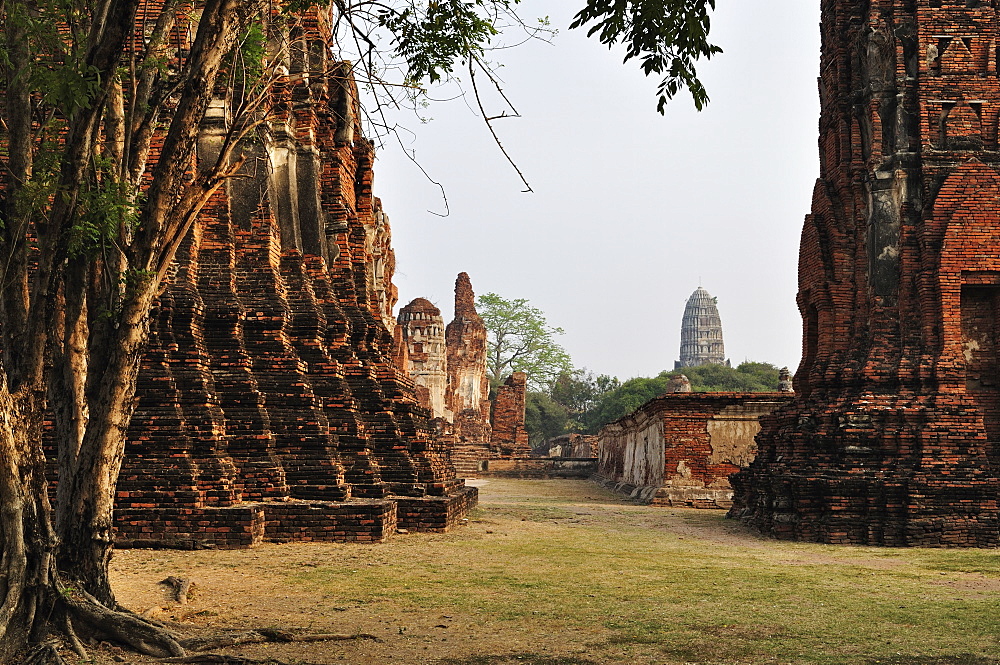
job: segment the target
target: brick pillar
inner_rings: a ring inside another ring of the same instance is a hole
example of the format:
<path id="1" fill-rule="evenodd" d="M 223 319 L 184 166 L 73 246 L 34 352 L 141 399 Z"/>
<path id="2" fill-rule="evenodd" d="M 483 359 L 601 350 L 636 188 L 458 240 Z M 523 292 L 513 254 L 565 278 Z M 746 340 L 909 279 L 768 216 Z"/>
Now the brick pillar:
<path id="1" fill-rule="evenodd" d="M 521 457 L 528 457 L 530 453 L 527 431 L 524 426 L 525 412 L 526 374 L 522 372 L 514 372 L 498 390 L 493 408 L 491 450 L 502 458 Z"/>

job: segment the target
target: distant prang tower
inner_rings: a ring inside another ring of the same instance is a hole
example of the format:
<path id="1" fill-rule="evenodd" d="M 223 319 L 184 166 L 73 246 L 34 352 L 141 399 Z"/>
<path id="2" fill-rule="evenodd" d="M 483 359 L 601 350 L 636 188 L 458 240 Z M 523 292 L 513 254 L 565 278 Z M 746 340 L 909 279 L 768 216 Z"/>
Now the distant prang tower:
<path id="1" fill-rule="evenodd" d="M 729 366 L 729 362 L 725 357 L 721 320 L 715 300 L 706 290 L 699 286 L 688 299 L 682 320 L 681 333 L 680 358 L 675 364 L 675 369 L 713 364 Z"/>

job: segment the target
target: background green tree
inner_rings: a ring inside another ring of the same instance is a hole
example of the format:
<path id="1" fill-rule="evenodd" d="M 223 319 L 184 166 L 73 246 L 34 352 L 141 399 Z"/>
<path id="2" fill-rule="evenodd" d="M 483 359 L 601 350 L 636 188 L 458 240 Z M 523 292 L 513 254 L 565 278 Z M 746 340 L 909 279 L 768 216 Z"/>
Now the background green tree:
<path id="1" fill-rule="evenodd" d="M 563 329 L 549 325 L 542 311 L 530 305 L 526 299 L 508 300 L 494 293 L 488 293 L 477 297 L 476 306 L 487 330 L 487 372 L 493 391 L 513 372 L 526 372 L 529 390 L 548 393 L 552 383 L 560 374 L 572 372 L 571 358 L 564 348 L 555 341 L 555 336 L 564 334 Z"/>
<path id="2" fill-rule="evenodd" d="M 646 402 L 665 393 L 671 378 L 682 374 L 690 380 L 693 392 L 772 392 L 778 389 L 778 368 L 770 363 L 746 361 L 735 368 L 719 365 L 706 365 L 663 372 L 652 378 L 634 378 L 623 383 L 618 389 L 608 392 L 587 415 L 587 432 L 595 433 L 603 426 L 632 412 Z"/>
<path id="3" fill-rule="evenodd" d="M 547 441 L 551 438 L 573 431 L 570 424 L 570 414 L 566 408 L 552 399 L 547 393 L 535 391 L 530 391 L 526 394 L 525 417 L 525 427 L 529 436 L 529 444 L 533 450 L 541 450 L 545 448 Z"/>
<path id="4" fill-rule="evenodd" d="M 636 377 L 623 382 L 620 386 L 604 395 L 585 416 L 587 433 L 597 433 L 604 425 L 632 412 L 651 399 L 665 393 L 670 377 L 665 371 L 656 377 Z"/>
<path id="5" fill-rule="evenodd" d="M 587 433 L 590 429 L 588 423 L 592 411 L 608 393 L 618 388 L 620 384 L 617 378 L 606 375 L 596 375 L 585 369 L 575 369 L 571 372 L 562 372 L 550 385 L 548 392 L 529 392 L 526 401 L 526 428 L 529 434 L 529 441 L 533 449 L 542 449 L 549 438 L 569 433 Z"/>
<path id="6" fill-rule="evenodd" d="M 691 381 L 692 390 L 696 392 L 765 392 L 777 390 L 779 368 L 769 363 L 745 361 L 735 368 L 713 364 L 677 369 L 664 374 L 671 377 L 683 374 Z"/>

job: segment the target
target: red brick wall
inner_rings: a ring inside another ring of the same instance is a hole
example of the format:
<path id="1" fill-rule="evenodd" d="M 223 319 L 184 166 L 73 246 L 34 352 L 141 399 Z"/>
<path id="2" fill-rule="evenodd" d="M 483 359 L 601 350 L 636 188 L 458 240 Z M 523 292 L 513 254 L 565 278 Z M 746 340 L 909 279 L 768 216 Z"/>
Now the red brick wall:
<path id="1" fill-rule="evenodd" d="M 446 443 L 435 439 L 400 359 L 399 340 L 393 338 L 394 262 L 388 221 L 372 191 L 374 150 L 361 133 L 356 87 L 344 63 L 311 63 L 308 75 L 279 84 L 273 97 L 275 114 L 270 143 L 248 138 L 246 177 L 233 179 L 210 200 L 178 255 L 174 274 L 154 313 L 153 331 L 139 381 L 139 404 L 131 424 L 118 495 L 118 532 L 124 540 L 180 545 L 198 539 L 226 546 L 245 546 L 263 539 L 383 540 L 396 526 L 439 530 L 455 523 L 475 501 L 476 492 L 457 480 Z M 322 60 L 329 34 L 323 16 L 313 15 L 304 22 L 300 46 Z M 209 159 L 214 148 L 212 131 L 205 130 L 199 144 L 199 157 Z M 396 513 L 397 496 L 407 496 L 408 510 Z M 155 519 L 166 509 L 175 510 L 170 520 Z M 296 169 L 280 169 L 285 158 L 295 161 Z M 368 498 L 367 508 L 343 500 Z M 283 173 L 296 173 L 296 182 L 282 181 Z M 264 502 L 246 514 L 247 502 Z"/>
<path id="2" fill-rule="evenodd" d="M 530 453 L 527 431 L 524 426 L 525 416 L 526 375 L 522 372 L 514 372 L 498 390 L 493 405 L 491 451 L 502 458 L 517 457 L 528 457 Z"/>
<path id="3" fill-rule="evenodd" d="M 758 419 L 793 398 L 790 393 L 669 393 L 649 401 L 633 413 L 603 427 L 598 436 L 598 473 L 603 483 L 652 505 L 691 505 L 699 507 L 728 507 L 732 493 L 728 478 L 750 462 L 756 453 L 754 436 L 759 430 Z"/>
<path id="4" fill-rule="evenodd" d="M 736 478 L 736 505 L 731 514 L 779 537 L 857 544 L 990 546 L 998 544 L 998 395 L 993 385 L 996 362 L 996 288 L 1000 286 L 1000 162 L 996 150 L 1000 95 L 996 51 L 998 12 L 992 4 L 921 0 L 822 0 L 822 28 L 820 149 L 821 172 L 802 234 L 798 301 L 804 324 L 803 359 L 795 378 L 799 399 L 766 422 L 756 463 Z"/>

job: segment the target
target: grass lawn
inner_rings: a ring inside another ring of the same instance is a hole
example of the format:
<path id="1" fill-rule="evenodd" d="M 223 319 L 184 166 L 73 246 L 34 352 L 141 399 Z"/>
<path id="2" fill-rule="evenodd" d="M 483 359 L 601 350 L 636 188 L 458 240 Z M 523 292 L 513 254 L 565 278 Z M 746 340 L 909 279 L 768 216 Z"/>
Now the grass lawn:
<path id="1" fill-rule="evenodd" d="M 140 587 L 159 575 L 185 573 L 219 588 L 194 603 L 182 621 L 210 615 L 222 627 L 257 622 L 362 630 L 382 636 L 382 643 L 337 643 L 297 657 L 310 662 L 493 664 L 685 663 L 950 664 L 983 665 L 1000 662 L 1000 552 L 993 550 L 882 549 L 779 542 L 760 538 L 716 511 L 652 508 L 628 504 L 587 481 L 490 481 L 481 487 L 481 503 L 467 525 L 449 534 L 403 534 L 382 545 L 270 545 L 250 551 L 149 553 L 129 550 L 118 573 Z M 132 600 L 120 592 L 120 599 L 136 609 L 151 596 Z M 213 606 L 200 616 L 198 602 Z"/>

